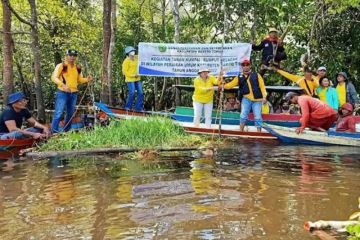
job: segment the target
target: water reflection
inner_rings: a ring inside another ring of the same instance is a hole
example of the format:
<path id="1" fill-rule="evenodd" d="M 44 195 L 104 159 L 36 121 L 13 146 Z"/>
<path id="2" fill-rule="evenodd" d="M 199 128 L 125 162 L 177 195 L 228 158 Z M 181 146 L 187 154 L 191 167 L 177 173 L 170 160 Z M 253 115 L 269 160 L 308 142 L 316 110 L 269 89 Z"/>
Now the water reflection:
<path id="1" fill-rule="evenodd" d="M 230 142 L 225 149 L 219 150 L 216 158 L 202 158 L 192 159 L 190 154 L 179 158 L 172 155 L 162 156 L 152 160 L 126 159 L 122 156 L 102 157 L 91 157 L 72 159 L 56 159 L 39 161 L 13 162 L 0 172 L 0 231 L 1 239 L 193 239 L 308 239 L 309 235 L 301 228 L 305 220 L 330 219 L 346 219 L 353 210 L 359 193 L 360 162 L 358 156 L 360 151 L 355 148 L 287 146 L 270 143 Z"/>

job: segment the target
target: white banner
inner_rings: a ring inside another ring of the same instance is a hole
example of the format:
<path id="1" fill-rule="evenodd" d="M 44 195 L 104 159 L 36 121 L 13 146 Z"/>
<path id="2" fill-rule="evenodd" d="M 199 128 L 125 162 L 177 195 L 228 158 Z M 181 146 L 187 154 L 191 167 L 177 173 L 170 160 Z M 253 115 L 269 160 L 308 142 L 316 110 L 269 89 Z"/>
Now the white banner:
<path id="1" fill-rule="evenodd" d="M 210 69 L 212 75 L 216 75 L 219 73 L 221 65 L 221 55 L 222 57 L 222 65 L 227 76 L 235 76 L 239 74 L 240 68 L 239 63 L 245 59 L 250 59 L 251 51 L 251 44 L 247 43 L 212 44 L 179 44 L 157 43 L 147 43 L 141 42 L 139 45 L 139 75 L 171 77 L 194 77 L 198 75 L 197 73 L 200 67 L 206 67 Z"/>

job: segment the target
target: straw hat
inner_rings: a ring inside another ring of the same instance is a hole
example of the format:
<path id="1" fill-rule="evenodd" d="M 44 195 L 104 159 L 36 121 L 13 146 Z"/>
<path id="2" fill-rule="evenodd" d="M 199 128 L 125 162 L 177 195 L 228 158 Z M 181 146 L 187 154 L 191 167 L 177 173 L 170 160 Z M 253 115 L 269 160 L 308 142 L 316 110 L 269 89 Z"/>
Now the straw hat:
<path id="1" fill-rule="evenodd" d="M 269 33 L 274 32 L 279 33 L 279 31 L 275 28 L 270 28 L 268 32 Z"/>

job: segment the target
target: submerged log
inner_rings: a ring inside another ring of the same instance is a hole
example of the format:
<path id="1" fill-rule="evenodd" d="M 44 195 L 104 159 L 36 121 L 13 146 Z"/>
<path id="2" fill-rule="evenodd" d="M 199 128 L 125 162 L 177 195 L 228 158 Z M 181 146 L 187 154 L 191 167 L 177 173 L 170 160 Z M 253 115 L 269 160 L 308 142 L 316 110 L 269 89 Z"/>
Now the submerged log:
<path id="1" fill-rule="evenodd" d="M 100 154 L 119 153 L 123 153 L 136 152 L 144 149 L 136 148 L 122 147 L 118 147 L 116 148 L 108 148 L 86 149 L 79 150 L 59 151 L 55 151 L 35 152 L 31 152 L 25 153 L 25 156 L 29 158 L 45 158 L 56 157 L 75 156 L 84 155 L 95 154 L 93 155 Z M 155 148 L 151 150 L 162 152 L 181 151 L 185 151 L 204 150 L 204 149 L 197 147 L 176 147 L 172 148 Z"/>

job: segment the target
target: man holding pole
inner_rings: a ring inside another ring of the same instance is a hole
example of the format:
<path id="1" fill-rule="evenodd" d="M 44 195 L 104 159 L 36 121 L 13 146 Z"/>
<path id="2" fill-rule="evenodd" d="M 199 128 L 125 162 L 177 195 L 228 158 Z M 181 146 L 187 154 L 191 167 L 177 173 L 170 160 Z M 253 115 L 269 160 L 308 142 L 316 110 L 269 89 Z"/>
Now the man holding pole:
<path id="1" fill-rule="evenodd" d="M 51 77 L 51 79 L 57 86 L 55 106 L 51 128 L 53 133 L 59 133 L 59 124 L 62 114 L 66 108 L 66 114 L 64 131 L 68 131 L 71 126 L 71 121 L 74 116 L 78 92 L 78 84 L 91 82 L 93 79 L 92 75 L 85 78 L 81 75 L 81 67 L 75 64 L 78 54 L 77 50 L 69 49 L 66 53 L 65 61 L 57 65 Z"/>
<path id="2" fill-rule="evenodd" d="M 243 131 L 251 109 L 254 115 L 255 125 L 257 127 L 257 131 L 261 133 L 262 117 L 262 103 L 265 103 L 267 94 L 265 87 L 264 81 L 261 75 L 254 71 L 251 71 L 251 65 L 250 60 L 245 59 L 241 63 L 242 72 L 239 76 L 235 77 L 232 81 L 224 85 L 224 89 L 230 89 L 236 86 L 239 86 L 239 98 L 241 103 L 240 126 L 240 130 Z"/>

